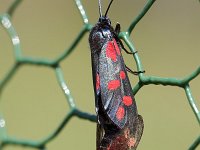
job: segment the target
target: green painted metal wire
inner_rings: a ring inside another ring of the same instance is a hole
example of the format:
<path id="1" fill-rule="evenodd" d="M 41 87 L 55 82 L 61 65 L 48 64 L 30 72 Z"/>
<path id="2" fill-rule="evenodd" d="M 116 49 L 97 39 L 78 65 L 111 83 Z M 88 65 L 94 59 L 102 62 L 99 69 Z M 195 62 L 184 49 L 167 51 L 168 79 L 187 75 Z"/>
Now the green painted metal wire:
<path id="1" fill-rule="evenodd" d="M 36 148 L 41 150 L 45 150 L 46 144 L 55 138 L 62 130 L 70 120 L 72 117 L 76 117 L 94 122 L 96 121 L 96 116 L 82 111 L 78 109 L 67 85 L 63 76 L 62 68 L 59 65 L 62 60 L 67 58 L 71 52 L 72 52 L 83 37 L 84 37 L 85 33 L 89 32 L 93 25 L 89 24 L 89 20 L 87 16 L 83 6 L 80 0 L 75 0 L 78 9 L 83 20 L 83 24 L 82 28 L 79 33 L 75 39 L 68 48 L 64 50 L 62 54 L 56 58 L 52 60 L 46 59 L 42 59 L 29 57 L 22 55 L 22 51 L 20 47 L 20 40 L 10 20 L 22 0 L 15 0 L 6 13 L 0 15 L 0 19 L 1 23 L 4 27 L 12 41 L 14 49 L 15 62 L 7 73 L 0 81 L 0 93 L 3 92 L 3 89 L 12 78 L 20 67 L 20 66 L 25 64 L 30 65 L 41 65 L 52 68 L 55 72 L 58 83 L 63 92 L 66 97 L 67 102 L 70 108 L 70 110 L 63 119 L 56 129 L 47 136 L 40 140 L 36 141 L 24 139 L 16 139 L 7 135 L 6 136 L 5 128 L 0 128 L 0 150 L 4 148 L 5 145 L 18 145 Z M 200 71 L 200 65 L 196 70 L 189 75 L 182 79 L 176 78 L 167 78 L 152 76 L 147 76 L 143 74 L 139 74 L 139 82 L 132 88 L 135 95 L 143 86 L 151 84 L 157 85 L 172 86 L 176 86 L 184 89 L 190 106 L 197 120 L 198 124 L 200 124 L 200 113 L 198 109 L 194 99 L 189 85 L 191 81 L 199 75 Z M 126 44 L 132 52 L 136 52 L 136 50 L 133 43 L 130 39 L 130 34 L 137 24 L 148 11 L 156 0 L 148 0 L 146 4 L 142 10 L 136 18 L 132 22 L 126 31 L 119 34 L 119 36 Z M 142 71 L 144 70 L 138 53 L 135 53 L 133 56 L 137 66 L 137 71 Z M 189 148 L 189 150 L 193 150 L 199 145 L 200 141 L 200 135 L 194 141 Z"/>

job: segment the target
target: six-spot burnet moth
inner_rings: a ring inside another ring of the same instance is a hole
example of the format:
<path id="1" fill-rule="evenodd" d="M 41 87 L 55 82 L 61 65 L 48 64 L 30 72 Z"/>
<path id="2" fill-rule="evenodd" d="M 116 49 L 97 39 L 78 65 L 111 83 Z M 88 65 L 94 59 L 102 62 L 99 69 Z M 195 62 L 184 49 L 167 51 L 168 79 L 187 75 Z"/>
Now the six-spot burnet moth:
<path id="1" fill-rule="evenodd" d="M 144 126 L 142 117 L 138 114 L 136 104 L 134 97 L 129 79 L 127 75 L 127 70 L 130 71 L 126 66 L 123 59 L 121 52 L 122 49 L 129 53 L 124 47 L 121 41 L 118 37 L 120 30 L 120 26 L 121 25 L 117 24 L 115 29 L 111 26 L 111 22 L 107 15 L 109 9 L 113 1 L 111 0 L 107 9 L 105 15 L 102 15 L 101 5 L 101 1 L 99 0 L 99 9 L 100 17 L 96 25 L 92 29 L 89 36 L 89 41 L 91 52 L 92 65 L 93 81 L 95 97 L 95 104 L 97 116 L 97 150 L 123 150 L 136 149 L 142 135 Z"/>

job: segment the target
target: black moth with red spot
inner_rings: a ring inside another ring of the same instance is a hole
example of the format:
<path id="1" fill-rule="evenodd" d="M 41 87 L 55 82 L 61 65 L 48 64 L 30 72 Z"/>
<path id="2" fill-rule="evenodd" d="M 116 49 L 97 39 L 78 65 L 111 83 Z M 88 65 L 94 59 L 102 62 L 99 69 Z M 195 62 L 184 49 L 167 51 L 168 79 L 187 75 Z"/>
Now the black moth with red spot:
<path id="1" fill-rule="evenodd" d="M 110 137 L 110 133 L 118 134 L 118 131 L 121 135 L 121 131 L 124 130 L 124 135 L 127 130 L 132 137 L 131 141 L 135 140 L 135 142 L 129 142 L 130 144 L 129 148 L 136 148 L 142 135 L 143 129 L 143 122 L 142 117 L 138 114 L 136 105 L 130 82 L 127 73 L 123 58 L 120 50 L 124 47 L 118 36 L 120 29 L 119 23 L 117 25 L 115 31 L 111 25 L 111 21 L 106 15 L 109 8 L 112 2 L 112 0 L 104 16 L 101 15 L 98 22 L 93 28 L 90 33 L 89 37 L 89 41 L 91 52 L 92 65 L 93 79 L 95 98 L 95 102 L 97 117 L 97 124 L 99 129 L 97 129 L 97 139 L 97 145 L 103 148 L 104 146 L 107 150 L 110 147 L 112 147 L 113 137 Z M 116 149 L 114 145 L 112 149 Z"/>

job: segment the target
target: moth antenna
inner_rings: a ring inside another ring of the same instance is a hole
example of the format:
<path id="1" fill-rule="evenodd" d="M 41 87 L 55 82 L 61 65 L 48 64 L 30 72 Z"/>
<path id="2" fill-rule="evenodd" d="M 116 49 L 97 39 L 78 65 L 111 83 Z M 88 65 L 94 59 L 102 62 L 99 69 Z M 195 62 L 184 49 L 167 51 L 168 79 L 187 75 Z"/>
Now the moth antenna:
<path id="1" fill-rule="evenodd" d="M 111 0 L 108 7 L 104 16 L 106 17 L 109 9 L 113 1 L 114 0 Z"/>
<path id="2" fill-rule="evenodd" d="M 102 13 L 101 4 L 101 0 L 97 1 L 99 2 L 99 11 L 100 17 L 102 17 Z"/>

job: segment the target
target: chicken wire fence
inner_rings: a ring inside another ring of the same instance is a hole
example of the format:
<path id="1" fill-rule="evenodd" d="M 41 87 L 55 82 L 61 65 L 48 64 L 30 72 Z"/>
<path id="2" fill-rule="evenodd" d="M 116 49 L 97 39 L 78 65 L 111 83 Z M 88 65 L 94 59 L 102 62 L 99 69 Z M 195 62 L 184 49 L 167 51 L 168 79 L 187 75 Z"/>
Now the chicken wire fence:
<path id="1" fill-rule="evenodd" d="M 67 59 L 71 52 L 74 51 L 77 45 L 87 32 L 89 32 L 94 25 L 90 24 L 84 8 L 80 0 L 75 0 L 76 5 L 81 15 L 81 19 L 83 20 L 83 25 L 78 35 L 74 40 L 70 46 L 61 54 L 56 58 L 52 60 L 29 57 L 22 55 L 22 51 L 20 45 L 20 39 L 11 21 L 13 14 L 15 10 L 19 5 L 22 0 L 15 0 L 4 14 L 0 14 L 0 20 L 1 24 L 7 32 L 11 41 L 14 50 L 15 62 L 10 68 L 6 75 L 0 80 L 0 95 L 3 91 L 3 90 L 7 85 L 8 81 L 12 79 L 18 69 L 24 64 L 48 67 L 55 71 L 58 83 L 66 97 L 70 110 L 63 119 L 61 123 L 46 137 L 40 141 L 28 140 L 22 140 L 15 138 L 9 136 L 6 132 L 5 125 L 5 121 L 3 117 L 4 116 L 0 116 L 0 149 L 3 150 L 6 145 L 17 145 L 31 147 L 42 150 L 44 150 L 46 145 L 57 136 L 61 133 L 63 129 L 70 120 L 74 116 L 87 120 L 94 122 L 96 121 L 96 116 L 87 112 L 82 111 L 76 106 L 69 89 L 66 84 L 65 80 L 63 76 L 63 72 L 60 66 L 60 62 L 65 59 Z M 190 74 L 181 79 L 175 78 L 166 78 L 153 76 L 149 76 L 142 74 L 138 74 L 139 81 L 133 88 L 134 95 L 144 86 L 152 84 L 155 85 L 171 86 L 175 86 L 184 89 L 186 97 L 193 112 L 199 125 L 200 121 L 200 113 L 198 109 L 192 94 L 190 86 L 190 82 L 198 76 L 200 72 L 200 66 Z M 143 8 L 139 14 L 130 24 L 127 30 L 119 33 L 119 38 L 123 40 L 128 47 L 133 53 L 133 57 L 135 62 L 137 66 L 137 70 L 144 70 L 138 53 L 134 54 L 136 50 L 133 43 L 130 39 L 130 34 L 137 24 L 147 12 L 151 7 L 156 0 L 148 0 Z M 188 149 L 193 150 L 199 145 L 200 141 L 200 135 L 193 142 Z"/>

